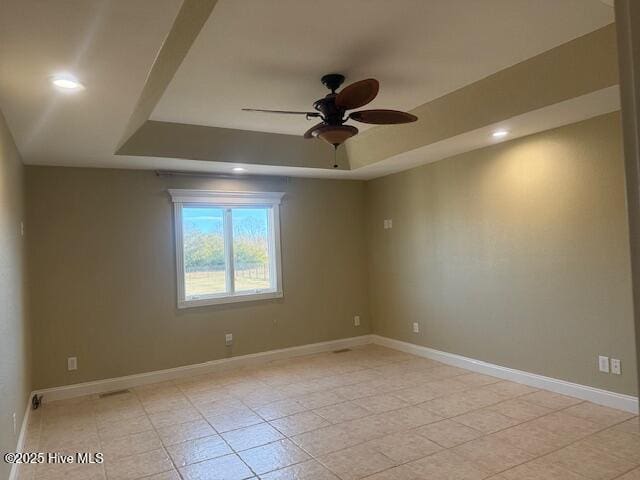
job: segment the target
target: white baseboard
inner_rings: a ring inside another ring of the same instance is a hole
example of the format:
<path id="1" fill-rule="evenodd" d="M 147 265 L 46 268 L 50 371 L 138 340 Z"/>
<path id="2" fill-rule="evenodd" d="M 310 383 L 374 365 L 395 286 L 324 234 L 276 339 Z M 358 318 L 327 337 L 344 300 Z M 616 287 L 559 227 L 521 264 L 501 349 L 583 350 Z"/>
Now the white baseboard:
<path id="1" fill-rule="evenodd" d="M 455 354 L 440 351 L 430 348 L 373 334 L 371 335 L 373 343 L 454 366 L 539 388 L 589 401 L 597 404 L 638 414 L 638 398 L 633 396 L 613 392 L 540 375 L 484 362 Z"/>
<path id="2" fill-rule="evenodd" d="M 148 384 L 235 368 L 262 364 L 276 360 L 346 348 L 373 343 L 383 346 L 473 371 L 590 401 L 594 403 L 638 414 L 638 397 L 613 392 L 497 365 L 382 336 L 371 334 L 275 350 L 216 360 L 203 363 L 156 371 L 41 390 L 33 392 L 43 396 L 43 401 L 47 402 L 92 394 L 96 394 Z M 26 429 L 24 421 L 22 429 Z"/>
<path id="3" fill-rule="evenodd" d="M 19 435 L 16 447 L 15 452 L 22 452 L 24 448 L 31 410 L 31 399 L 32 395 L 31 394 L 27 400 L 27 404 L 25 412 L 23 417 Z M 8 480 L 17 480 L 19 472 L 20 464 L 12 464 Z"/>
<path id="4" fill-rule="evenodd" d="M 162 370 L 71 385 L 40 390 L 33 392 L 43 396 L 43 402 L 59 400 L 86 395 L 103 393 L 148 384 L 235 368 L 261 364 L 276 360 L 368 344 L 372 342 L 371 335 L 360 336 L 280 349 L 215 360 L 203 363 Z"/>

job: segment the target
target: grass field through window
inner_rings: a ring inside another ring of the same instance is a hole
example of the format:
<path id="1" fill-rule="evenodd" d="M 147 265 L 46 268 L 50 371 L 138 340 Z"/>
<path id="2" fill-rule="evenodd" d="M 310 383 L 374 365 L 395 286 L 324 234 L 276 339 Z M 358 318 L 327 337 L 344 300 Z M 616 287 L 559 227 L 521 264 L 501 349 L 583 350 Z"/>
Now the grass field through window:
<path id="1" fill-rule="evenodd" d="M 187 272 L 185 275 L 185 288 L 187 296 L 198 296 L 225 292 L 225 270 L 218 271 L 198 272 Z M 268 274 L 268 270 L 265 275 L 266 266 L 260 269 L 252 268 L 253 269 L 236 270 L 235 281 L 236 291 L 252 290 L 269 288 L 270 284 Z"/>

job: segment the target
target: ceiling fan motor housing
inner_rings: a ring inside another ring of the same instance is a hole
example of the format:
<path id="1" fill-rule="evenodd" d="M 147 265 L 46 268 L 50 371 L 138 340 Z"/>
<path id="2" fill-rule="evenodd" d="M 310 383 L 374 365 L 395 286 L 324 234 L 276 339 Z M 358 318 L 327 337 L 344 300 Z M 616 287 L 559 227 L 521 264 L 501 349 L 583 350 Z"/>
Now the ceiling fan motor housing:
<path id="1" fill-rule="evenodd" d="M 336 94 L 334 93 L 330 93 L 325 97 L 318 100 L 313 104 L 314 108 L 321 113 L 323 119 L 327 125 L 341 125 L 345 121 L 344 116 L 344 110 L 337 107 L 335 102 Z"/>

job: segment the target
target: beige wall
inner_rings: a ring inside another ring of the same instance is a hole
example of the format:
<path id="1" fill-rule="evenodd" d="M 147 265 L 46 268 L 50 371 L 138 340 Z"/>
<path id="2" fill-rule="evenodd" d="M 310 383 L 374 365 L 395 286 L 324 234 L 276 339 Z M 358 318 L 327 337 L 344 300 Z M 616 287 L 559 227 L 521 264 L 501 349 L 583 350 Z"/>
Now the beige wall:
<path id="1" fill-rule="evenodd" d="M 15 411 L 18 434 L 31 388 L 29 353 L 28 326 L 26 316 L 23 265 L 24 258 L 20 224 L 23 219 L 23 203 L 24 191 L 23 168 L 20 157 L 2 114 L 0 112 L 0 452 L 15 451 L 18 436 L 13 434 L 13 415 Z M 10 466 L 0 459 L 0 478 L 8 478 Z"/>
<path id="2" fill-rule="evenodd" d="M 623 163 L 619 117 L 616 113 L 483 149 L 368 182 L 367 193 L 371 314 L 375 333 L 502 365 L 627 394 L 637 392 Z M 597 354 L 622 359 L 622 376 L 597 373 Z M 384 218 L 393 218 L 393 229 L 383 230 Z M 412 322 L 420 322 L 420 334 L 411 333 Z"/>
<path id="3" fill-rule="evenodd" d="M 364 183 L 352 181 L 268 178 L 235 180 L 188 177 L 157 177 L 153 172 L 96 169 L 27 167 L 29 233 L 28 237 L 30 293 L 35 332 L 35 387 L 43 388 L 192 364 L 220 358 L 369 333 L 365 243 Z M 281 213 L 284 299 L 177 310 L 172 210 L 167 188 L 185 188 L 286 191 Z M 66 357 L 78 356 L 79 369 L 73 373 L 66 370 Z M 224 343 L 224 333 L 234 333 L 235 345 L 228 349 Z M 355 329 L 352 316 L 361 314 L 362 326 Z"/>

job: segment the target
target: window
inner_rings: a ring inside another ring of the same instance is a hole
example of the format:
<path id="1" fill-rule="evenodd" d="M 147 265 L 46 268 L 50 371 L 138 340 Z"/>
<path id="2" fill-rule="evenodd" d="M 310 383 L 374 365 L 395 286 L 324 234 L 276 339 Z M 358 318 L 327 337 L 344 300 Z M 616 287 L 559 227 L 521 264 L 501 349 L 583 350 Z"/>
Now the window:
<path id="1" fill-rule="evenodd" d="M 179 308 L 282 297 L 280 257 L 279 206 L 283 193 L 275 192 L 226 192 L 195 190 L 172 190 L 168 190 L 174 202 L 178 299 Z"/>

